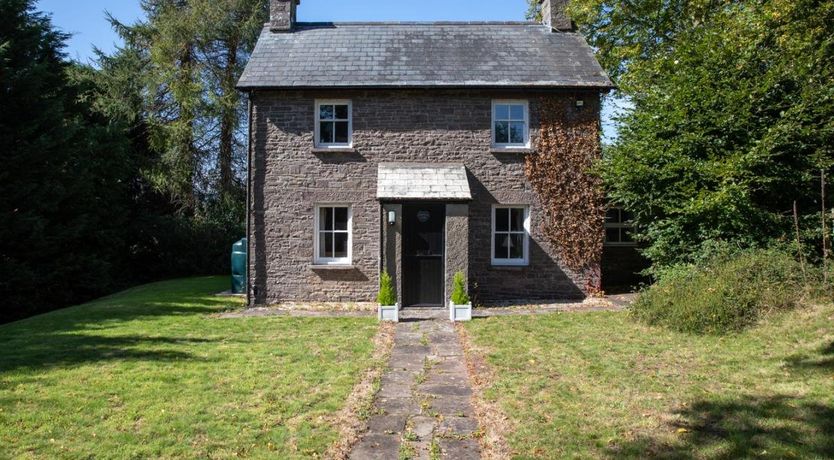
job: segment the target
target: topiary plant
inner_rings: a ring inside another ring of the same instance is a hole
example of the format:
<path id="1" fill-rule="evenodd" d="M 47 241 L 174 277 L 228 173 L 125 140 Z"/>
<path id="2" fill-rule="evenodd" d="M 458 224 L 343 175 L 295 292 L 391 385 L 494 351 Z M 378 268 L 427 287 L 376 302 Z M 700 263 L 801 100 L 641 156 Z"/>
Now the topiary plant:
<path id="1" fill-rule="evenodd" d="M 461 272 L 457 272 L 454 276 L 453 285 L 453 289 L 451 299 L 454 305 L 466 305 L 470 303 L 470 298 L 466 290 L 465 285 L 465 275 Z"/>
<path id="2" fill-rule="evenodd" d="M 382 306 L 391 306 L 396 305 L 397 300 L 395 295 L 391 276 L 385 271 L 383 271 L 380 278 L 380 287 L 377 302 Z"/>

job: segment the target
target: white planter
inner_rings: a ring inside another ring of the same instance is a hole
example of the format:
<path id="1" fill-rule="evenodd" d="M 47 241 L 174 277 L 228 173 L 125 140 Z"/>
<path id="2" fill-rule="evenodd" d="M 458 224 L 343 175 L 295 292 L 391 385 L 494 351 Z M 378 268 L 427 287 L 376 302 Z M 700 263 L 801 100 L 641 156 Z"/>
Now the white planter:
<path id="1" fill-rule="evenodd" d="M 456 305 L 450 301 L 449 305 L 450 313 L 450 320 L 454 322 L 463 321 L 470 321 L 472 318 L 472 305 L 471 303 L 464 305 Z"/>
<path id="2" fill-rule="evenodd" d="M 398 304 L 391 306 L 384 306 L 380 305 L 378 308 L 378 320 L 381 321 L 399 322 L 399 305 Z"/>

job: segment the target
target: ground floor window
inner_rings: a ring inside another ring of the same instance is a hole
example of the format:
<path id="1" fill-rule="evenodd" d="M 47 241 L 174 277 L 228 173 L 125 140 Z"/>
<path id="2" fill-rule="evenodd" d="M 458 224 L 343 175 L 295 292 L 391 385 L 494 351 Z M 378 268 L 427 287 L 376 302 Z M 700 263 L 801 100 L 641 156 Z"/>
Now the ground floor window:
<path id="1" fill-rule="evenodd" d="M 612 207 L 606 212 L 605 229 L 605 245 L 610 246 L 635 246 L 636 244 L 633 238 L 633 219 L 630 213 L 621 208 Z"/>
<path id="2" fill-rule="evenodd" d="M 529 261 L 529 206 L 504 206 L 493 206 L 492 231 L 492 265 L 528 265 Z"/>
<path id="3" fill-rule="evenodd" d="M 316 212 L 315 263 L 327 265 L 350 265 L 352 256 L 352 208 L 347 205 L 317 205 Z"/>

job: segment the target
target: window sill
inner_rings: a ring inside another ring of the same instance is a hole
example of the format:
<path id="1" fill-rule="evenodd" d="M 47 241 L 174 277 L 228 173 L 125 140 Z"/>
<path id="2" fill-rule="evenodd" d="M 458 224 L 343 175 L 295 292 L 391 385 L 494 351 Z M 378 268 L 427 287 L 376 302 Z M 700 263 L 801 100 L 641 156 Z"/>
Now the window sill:
<path id="1" fill-rule="evenodd" d="M 492 264 L 490 267 L 491 270 L 508 271 L 521 271 L 529 268 L 529 264 L 517 265 L 498 265 Z"/>
<path id="2" fill-rule="evenodd" d="M 534 149 L 527 147 L 494 147 L 494 146 L 490 148 L 490 152 L 494 154 L 525 154 L 534 153 L 535 151 Z"/>
<path id="3" fill-rule="evenodd" d="M 329 265 L 314 264 L 310 265 L 310 270 L 354 270 L 356 266 L 352 265 Z"/>
<path id="4" fill-rule="evenodd" d="M 334 147 L 330 148 L 322 147 L 315 147 L 310 150 L 314 154 L 324 154 L 331 153 L 335 154 L 344 153 L 357 153 L 357 149 L 352 147 Z"/>

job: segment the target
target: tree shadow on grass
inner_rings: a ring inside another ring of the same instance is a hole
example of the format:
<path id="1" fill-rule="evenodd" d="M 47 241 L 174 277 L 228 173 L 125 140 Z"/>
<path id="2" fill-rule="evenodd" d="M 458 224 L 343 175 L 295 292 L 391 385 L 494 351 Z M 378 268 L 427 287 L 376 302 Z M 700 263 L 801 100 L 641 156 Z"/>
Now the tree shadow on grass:
<path id="1" fill-rule="evenodd" d="M 129 336 L 108 336 L 58 333 L 35 338 L 26 342 L 13 351 L 0 355 L 0 373 L 21 369 L 42 370 L 54 367 L 70 367 L 78 365 L 111 361 L 161 361 L 170 362 L 186 360 L 206 360 L 184 350 L 189 350 L 196 344 L 215 342 L 207 339 Z"/>
<path id="2" fill-rule="evenodd" d="M 83 330 L 98 330 L 121 326 L 124 322 L 169 317 L 204 316 L 220 312 L 235 307 L 227 299 L 193 295 L 168 300 L 126 301 L 116 298 L 105 298 L 86 305 L 55 311 L 47 314 L 0 326 L 0 350 L 4 341 L 16 336 L 43 335 L 51 333 L 69 332 Z"/>
<path id="3" fill-rule="evenodd" d="M 192 354 L 194 346 L 209 340 L 178 337 L 182 330 L 190 331 L 184 335 L 199 334 L 201 330 L 191 318 L 200 318 L 232 306 L 229 299 L 213 296 L 218 284 L 213 278 L 194 278 L 157 283 L 141 286 L 83 305 L 61 310 L 0 326 L 0 372 L 23 368 L 38 369 L 59 366 L 70 366 L 94 362 L 142 360 L 147 361 L 172 361 L 198 358 Z M 176 333 L 165 333 L 173 327 Z"/>
<path id="4" fill-rule="evenodd" d="M 758 397 L 748 397 L 731 401 L 698 401 L 677 413 L 682 420 L 668 427 L 671 433 L 687 430 L 677 434 L 679 441 L 674 443 L 645 436 L 610 450 L 609 456 L 613 458 L 661 458 L 678 459 L 701 458 L 722 459 L 750 458 L 764 455 L 777 458 L 834 458 L 834 403 L 829 405 L 800 402 L 790 396 Z"/>
<path id="5" fill-rule="evenodd" d="M 821 347 L 815 352 L 807 352 L 791 356 L 787 358 L 788 365 L 796 369 L 802 370 L 823 371 L 827 372 L 834 371 L 834 341 Z"/>

